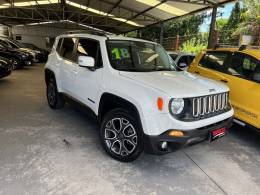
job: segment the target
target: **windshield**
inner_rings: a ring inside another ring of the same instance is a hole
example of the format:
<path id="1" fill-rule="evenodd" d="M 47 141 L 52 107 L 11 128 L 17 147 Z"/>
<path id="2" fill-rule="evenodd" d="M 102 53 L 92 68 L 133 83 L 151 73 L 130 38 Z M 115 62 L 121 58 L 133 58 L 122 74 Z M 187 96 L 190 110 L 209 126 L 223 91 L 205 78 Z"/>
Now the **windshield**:
<path id="1" fill-rule="evenodd" d="M 145 72 L 148 71 L 170 71 L 175 70 L 175 66 L 174 62 L 168 55 L 164 49 L 160 45 L 156 44 L 138 41 L 120 40 L 108 40 L 107 43 L 108 54 L 112 67 L 118 70 L 125 71 Z"/>

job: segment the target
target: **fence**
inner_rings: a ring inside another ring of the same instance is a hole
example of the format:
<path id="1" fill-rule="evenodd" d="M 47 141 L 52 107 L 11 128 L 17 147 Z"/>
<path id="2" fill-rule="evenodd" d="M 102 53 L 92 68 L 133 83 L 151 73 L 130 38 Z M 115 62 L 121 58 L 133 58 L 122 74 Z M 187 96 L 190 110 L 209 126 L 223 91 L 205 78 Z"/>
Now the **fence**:
<path id="1" fill-rule="evenodd" d="M 183 43 L 187 42 L 186 41 L 194 39 L 207 46 L 208 38 L 208 36 L 200 34 L 194 34 L 196 35 L 180 36 L 178 35 L 174 37 L 168 37 L 163 39 L 162 41 L 162 45 L 166 50 L 173 51 L 179 51 Z M 217 37 L 218 43 L 219 45 L 238 46 L 240 45 L 240 35 L 228 36 L 220 35 L 220 33 L 218 33 L 218 39 Z M 252 40 L 251 45 L 254 46 L 260 46 L 260 37 L 252 36 Z M 159 43 L 159 39 L 154 40 Z"/>
<path id="2" fill-rule="evenodd" d="M 200 34 L 193 34 L 195 35 L 180 36 L 178 35 L 174 37 L 168 37 L 163 39 L 162 41 L 162 45 L 166 50 L 171 51 L 176 51 L 181 49 L 179 48 L 183 45 L 182 44 L 189 40 L 195 39 L 196 40 L 200 40 L 200 42 L 205 44 L 206 46 L 207 44 L 207 37 L 204 37 Z M 154 40 L 159 43 L 160 42 L 159 39 Z"/>

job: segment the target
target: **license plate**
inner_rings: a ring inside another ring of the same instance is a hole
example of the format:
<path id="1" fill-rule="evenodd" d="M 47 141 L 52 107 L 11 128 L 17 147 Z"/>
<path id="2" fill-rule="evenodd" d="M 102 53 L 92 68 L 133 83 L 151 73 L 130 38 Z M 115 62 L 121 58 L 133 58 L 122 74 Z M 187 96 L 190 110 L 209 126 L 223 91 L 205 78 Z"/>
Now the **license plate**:
<path id="1" fill-rule="evenodd" d="M 209 140 L 210 142 L 215 140 L 225 135 L 226 133 L 226 128 L 224 127 L 210 131 Z"/>
<path id="2" fill-rule="evenodd" d="M 26 63 L 25 61 L 26 65 L 31 65 L 32 64 L 31 61 L 26 61 Z"/>

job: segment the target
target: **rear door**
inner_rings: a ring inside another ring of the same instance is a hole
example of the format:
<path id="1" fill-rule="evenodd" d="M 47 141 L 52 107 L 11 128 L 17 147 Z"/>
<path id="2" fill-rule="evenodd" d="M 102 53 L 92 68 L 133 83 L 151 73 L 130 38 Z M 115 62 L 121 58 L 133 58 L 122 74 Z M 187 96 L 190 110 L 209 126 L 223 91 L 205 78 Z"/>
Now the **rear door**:
<path id="1" fill-rule="evenodd" d="M 228 69 L 226 77 L 228 81 L 228 85 L 231 89 L 231 93 L 230 93 L 232 104 L 234 108 L 236 117 L 260 129 L 260 88 L 260 84 L 253 80 L 253 74 L 260 73 L 260 61 L 246 54 L 239 52 L 235 52 L 232 56 L 228 65 Z"/>
<path id="2" fill-rule="evenodd" d="M 59 67 L 60 72 L 59 76 L 60 76 L 61 86 L 64 92 L 69 94 L 69 95 L 73 96 L 73 85 L 75 78 L 74 72 L 77 65 L 75 60 L 75 48 L 76 38 L 68 37 L 64 37 L 61 46 L 59 50 L 59 56 L 57 60 L 58 65 L 59 63 L 60 69 Z"/>

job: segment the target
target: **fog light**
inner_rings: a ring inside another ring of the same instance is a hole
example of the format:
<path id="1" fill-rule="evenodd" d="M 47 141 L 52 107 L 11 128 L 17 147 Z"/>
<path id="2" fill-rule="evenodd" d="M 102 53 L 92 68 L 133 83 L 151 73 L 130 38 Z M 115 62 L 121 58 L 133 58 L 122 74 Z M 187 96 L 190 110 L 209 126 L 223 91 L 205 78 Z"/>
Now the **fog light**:
<path id="1" fill-rule="evenodd" d="M 180 137 L 184 136 L 184 133 L 181 131 L 176 130 L 172 130 L 169 132 L 169 136 Z"/>
<path id="2" fill-rule="evenodd" d="M 166 150 L 168 146 L 167 142 L 163 141 L 165 142 L 161 142 L 160 145 L 161 149 Z"/>

